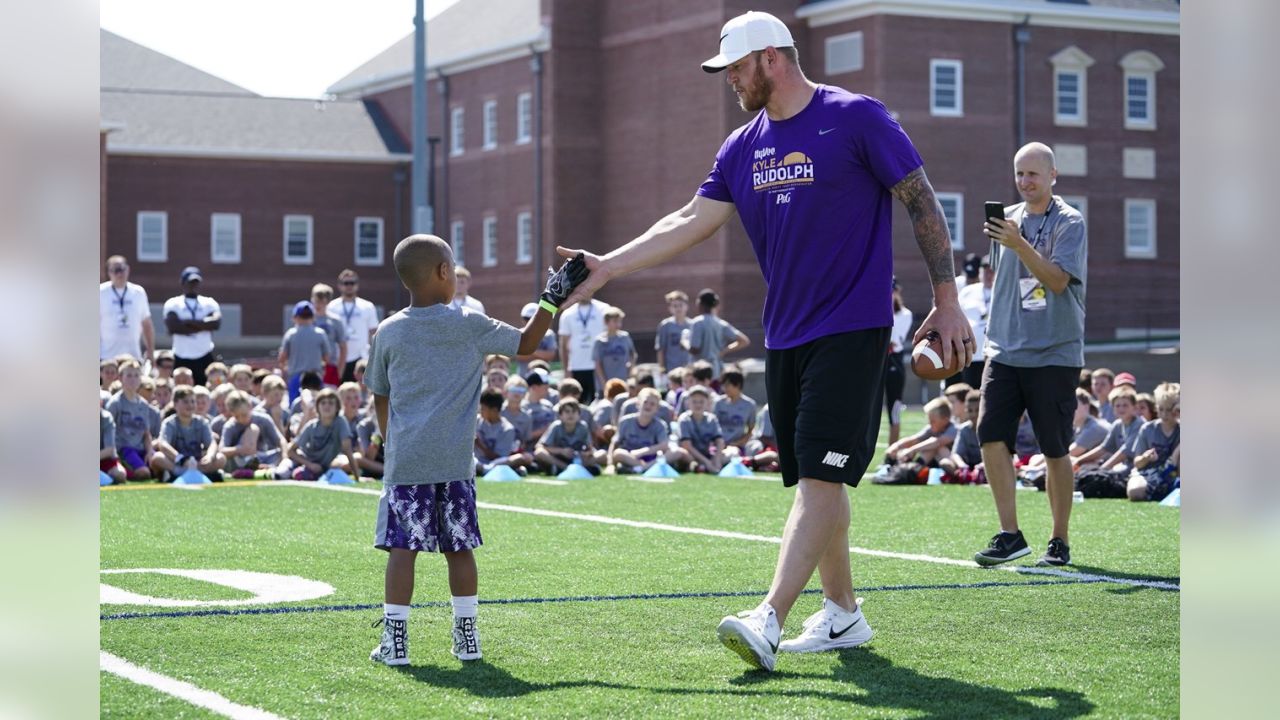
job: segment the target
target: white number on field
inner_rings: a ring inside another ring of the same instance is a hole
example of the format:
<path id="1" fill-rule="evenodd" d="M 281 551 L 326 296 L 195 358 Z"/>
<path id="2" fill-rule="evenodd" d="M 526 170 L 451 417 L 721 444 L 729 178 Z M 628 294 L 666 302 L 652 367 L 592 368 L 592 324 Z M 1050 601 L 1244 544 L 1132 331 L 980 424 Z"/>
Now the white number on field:
<path id="1" fill-rule="evenodd" d="M 112 604 L 145 605 L 165 607 L 222 607 L 269 604 L 310 600 L 333 594 L 334 588 L 326 583 L 293 576 L 237 570 L 139 568 L 101 570 L 103 575 L 149 573 L 182 577 L 216 584 L 251 593 L 254 597 L 237 599 L 202 600 L 154 597 L 129 591 L 100 582 L 100 603 L 104 605 Z"/>

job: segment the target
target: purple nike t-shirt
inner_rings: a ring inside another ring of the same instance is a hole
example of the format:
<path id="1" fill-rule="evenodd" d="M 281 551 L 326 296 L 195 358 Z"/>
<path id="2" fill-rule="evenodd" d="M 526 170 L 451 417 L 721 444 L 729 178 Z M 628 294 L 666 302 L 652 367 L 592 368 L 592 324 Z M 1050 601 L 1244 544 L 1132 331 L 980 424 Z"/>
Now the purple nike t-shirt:
<path id="1" fill-rule="evenodd" d="M 767 349 L 793 348 L 826 335 L 892 325 L 892 197 L 889 190 L 923 163 L 906 133 L 877 99 L 820 84 L 809 104 L 799 114 L 782 121 L 771 121 L 764 111 L 726 139 L 707 178 L 697 193 L 713 200 L 734 203 L 752 244 L 767 285 L 763 317 Z"/>

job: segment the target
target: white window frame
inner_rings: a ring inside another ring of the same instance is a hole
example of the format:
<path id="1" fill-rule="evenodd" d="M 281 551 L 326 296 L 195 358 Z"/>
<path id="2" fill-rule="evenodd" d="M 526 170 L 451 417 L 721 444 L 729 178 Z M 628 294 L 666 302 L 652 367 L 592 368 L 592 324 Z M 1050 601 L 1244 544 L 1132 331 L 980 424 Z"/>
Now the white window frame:
<path id="1" fill-rule="evenodd" d="M 931 59 L 929 75 L 929 102 L 931 115 L 945 117 L 963 117 L 963 61 L 951 59 Z M 955 107 L 942 107 L 937 104 L 937 70 L 945 67 L 949 67 L 955 70 Z"/>
<path id="2" fill-rule="evenodd" d="M 517 230 L 516 245 L 516 263 L 523 265 L 532 263 L 532 212 L 524 211 L 517 214 L 516 226 Z"/>
<path id="3" fill-rule="evenodd" d="M 450 118 L 450 156 L 454 157 L 462 155 L 465 150 L 465 108 L 461 106 L 456 106 L 451 109 Z"/>
<path id="4" fill-rule="evenodd" d="M 384 264 L 384 245 L 385 241 L 384 230 L 384 218 L 372 216 L 361 216 L 355 218 L 353 225 L 353 254 L 355 264 L 361 266 L 380 266 Z M 361 236 L 360 232 L 361 224 L 376 224 L 377 232 L 376 257 L 361 257 L 360 250 Z"/>
<path id="5" fill-rule="evenodd" d="M 312 216 L 308 215 L 293 214 L 284 216 L 282 226 L 282 253 L 283 263 L 287 265 L 308 265 L 314 263 L 314 221 Z M 305 256 L 299 257 L 291 257 L 289 253 L 289 223 L 295 220 L 304 221 L 307 231 L 306 239 L 307 249 Z"/>
<path id="6" fill-rule="evenodd" d="M 495 267 L 498 263 L 497 217 L 493 215 L 484 216 L 482 234 L 482 267 Z"/>
<path id="7" fill-rule="evenodd" d="M 483 141 L 482 150 L 489 151 L 497 147 L 498 124 L 497 115 L 497 100 L 486 100 L 483 105 L 482 117 L 483 131 L 482 135 Z"/>
<path id="8" fill-rule="evenodd" d="M 1124 226 L 1125 242 L 1124 253 L 1126 258 L 1143 259 L 1153 259 L 1157 257 L 1157 238 L 1156 201 L 1152 199 L 1125 199 L 1124 204 Z M 1150 240 L 1149 247 L 1135 247 L 1133 243 L 1132 230 L 1130 218 L 1131 211 L 1138 208 L 1144 208 L 1148 211 Z"/>
<path id="9" fill-rule="evenodd" d="M 517 129 L 516 144 L 526 144 L 531 142 L 532 138 L 532 97 L 531 93 L 525 92 L 518 95 L 516 104 L 517 110 Z"/>
<path id="10" fill-rule="evenodd" d="M 1125 129 L 1138 130 L 1155 130 L 1157 126 L 1157 100 L 1156 75 L 1166 67 L 1157 55 L 1147 50 L 1136 50 L 1128 53 L 1120 59 L 1119 64 L 1123 71 L 1123 89 L 1122 94 L 1123 104 L 1122 115 Z M 1147 117 L 1142 119 L 1135 119 L 1130 116 L 1130 79 L 1142 79 L 1146 81 L 1147 93 L 1146 103 Z"/>
<path id="11" fill-rule="evenodd" d="M 936 197 L 946 217 L 946 201 L 954 201 L 955 215 L 954 229 L 949 225 L 948 229 L 951 236 L 951 248 L 958 251 L 965 249 L 964 240 L 964 193 L 946 192 L 934 192 Z"/>
<path id="12" fill-rule="evenodd" d="M 167 211 L 138 211 L 136 218 L 136 241 L 137 251 L 135 255 L 136 260 L 140 262 L 167 262 Z M 143 243 L 143 227 L 144 221 L 150 219 L 160 219 L 160 251 L 153 253 L 144 252 Z"/>
<path id="13" fill-rule="evenodd" d="M 1054 124 L 1060 126 L 1083 127 L 1087 126 L 1088 108 L 1087 100 L 1088 70 L 1095 63 L 1094 59 L 1077 46 L 1071 45 L 1053 55 L 1049 60 L 1054 69 L 1053 82 Z M 1060 77 L 1065 74 L 1077 75 L 1077 112 L 1073 114 L 1063 113 L 1061 109 L 1061 97 L 1059 89 Z"/>
<path id="14" fill-rule="evenodd" d="M 862 30 L 828 37 L 824 44 L 824 58 L 825 74 L 829 76 L 860 71 L 865 67 L 865 47 Z M 856 60 L 849 66 L 833 65 L 833 47 L 842 43 L 856 44 Z"/>
<path id="15" fill-rule="evenodd" d="M 210 218 L 210 259 L 213 264 L 239 264 L 242 259 L 242 230 L 241 215 L 237 213 L 211 213 Z M 230 224 L 230 229 L 234 235 L 234 253 L 219 256 L 217 239 L 220 222 Z"/>
<path id="16" fill-rule="evenodd" d="M 450 225 L 450 242 L 454 257 L 455 265 L 460 266 L 465 266 L 464 255 L 465 247 L 464 222 L 461 220 L 453 220 Z"/>
<path id="17" fill-rule="evenodd" d="M 1088 200 L 1087 196 L 1065 195 L 1060 198 L 1080 213 L 1087 226 L 1088 226 Z"/>

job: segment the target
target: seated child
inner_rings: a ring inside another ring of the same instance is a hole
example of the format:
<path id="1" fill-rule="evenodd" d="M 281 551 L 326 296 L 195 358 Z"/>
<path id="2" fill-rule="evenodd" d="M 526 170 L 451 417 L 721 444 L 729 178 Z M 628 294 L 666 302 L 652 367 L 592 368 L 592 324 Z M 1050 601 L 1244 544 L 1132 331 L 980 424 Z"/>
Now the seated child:
<path id="1" fill-rule="evenodd" d="M 581 411 L 580 419 L 587 427 L 593 439 L 593 445 L 598 446 L 595 440 L 599 433 L 594 418 L 587 407 L 581 406 L 582 400 L 582 386 L 578 381 L 570 377 L 565 377 L 559 385 L 559 393 L 561 400 L 568 399 L 573 399 L 579 402 Z"/>
<path id="2" fill-rule="evenodd" d="M 123 466 L 127 478 L 133 480 L 149 479 L 153 476 L 150 469 L 153 452 L 152 445 L 154 437 L 151 433 L 153 409 L 138 393 L 142 378 L 140 365 L 135 360 L 129 359 L 119 369 L 121 388 L 107 403 L 106 410 L 111 414 L 115 427 L 115 441 L 118 459 Z"/>
<path id="3" fill-rule="evenodd" d="M 193 392 L 196 405 L 195 413 L 200 416 L 209 419 L 219 413 L 213 411 L 214 403 L 213 405 L 212 394 L 208 388 L 204 386 L 194 386 Z"/>
<path id="4" fill-rule="evenodd" d="M 361 422 L 356 429 L 359 440 L 359 452 L 356 456 L 356 460 L 361 470 L 361 477 L 379 479 L 384 475 L 385 462 L 384 443 L 378 428 L 374 414 L 370 413 Z"/>
<path id="5" fill-rule="evenodd" d="M 1154 421 L 1158 419 L 1158 414 L 1156 408 L 1155 400 L 1152 394 L 1148 393 L 1140 393 L 1136 395 L 1136 404 L 1139 420 L 1146 422 Z"/>
<path id="6" fill-rule="evenodd" d="M 106 392 L 110 392 L 110 387 L 119 377 L 119 366 L 113 359 L 105 359 L 100 361 L 100 390 Z"/>
<path id="7" fill-rule="evenodd" d="M 777 440 L 769 412 L 769 406 L 767 402 L 758 412 L 752 439 L 746 446 L 747 454 L 743 461 L 747 467 L 766 472 L 778 472 L 780 468 L 778 462 Z"/>
<path id="8" fill-rule="evenodd" d="M 1143 422 L 1137 415 L 1136 394 L 1132 387 L 1118 383 L 1109 396 L 1116 418 L 1104 443 L 1090 453 L 1088 459 L 1093 460 L 1103 459 L 1101 468 L 1105 470 L 1133 467 L 1133 447 Z"/>
<path id="9" fill-rule="evenodd" d="M 1154 397 L 1158 419 L 1145 423 L 1139 430 L 1133 446 L 1133 468 L 1126 491 L 1131 501 L 1159 501 L 1165 498 L 1179 483 L 1180 444 L 1180 384 L 1167 382 L 1156 387 Z"/>
<path id="10" fill-rule="evenodd" d="M 315 417 L 308 421 L 288 448 L 287 456 L 294 463 L 293 476 L 294 480 L 317 480 L 331 468 L 336 468 L 353 475 L 355 480 L 359 480 L 358 464 L 354 460 L 349 427 L 340 412 L 341 402 L 336 391 L 330 388 L 325 388 L 317 393 L 314 401 Z"/>
<path id="11" fill-rule="evenodd" d="M 566 396 L 556 408 L 558 419 L 550 425 L 536 446 L 534 456 L 540 470 L 557 475 L 576 459 L 594 475 L 600 475 L 600 466 L 604 461 L 604 451 L 596 450 L 587 423 L 582 421 L 581 406 L 576 398 Z M 562 384 L 562 392 L 566 387 Z"/>
<path id="12" fill-rule="evenodd" d="M 732 453 L 746 456 L 745 447 L 752 438 L 757 412 L 757 402 L 743 393 L 744 377 L 740 370 L 730 367 L 722 373 L 721 383 L 724 394 L 714 402 L 714 412 L 719 422 L 724 435 L 727 449 Z"/>
<path id="13" fill-rule="evenodd" d="M 282 437 L 288 437 L 287 431 L 289 427 L 290 412 L 288 408 L 284 406 L 284 401 L 287 394 L 287 385 L 283 378 L 277 375 L 269 375 L 263 379 L 261 388 L 262 398 L 257 409 L 271 418 Z"/>
<path id="14" fill-rule="evenodd" d="M 604 397 L 591 404 L 590 409 L 596 433 L 593 438 L 597 446 L 608 447 L 617 429 L 617 424 L 622 416 L 616 414 L 616 410 L 621 404 L 617 401 L 628 393 L 628 383 L 622 379 L 613 378 L 604 383 Z"/>
<path id="15" fill-rule="evenodd" d="M 357 428 L 366 415 L 363 405 L 359 385 L 353 382 L 348 382 L 340 385 L 337 390 L 341 404 L 341 415 L 346 421 L 351 432 L 349 438 L 352 444 L 352 448 L 358 451 L 359 443 Z"/>
<path id="16" fill-rule="evenodd" d="M 230 382 L 219 385 L 210 393 L 207 416 L 216 441 L 221 438 L 221 434 L 230 415 L 229 411 L 226 406 L 226 400 L 230 393 L 237 391 Z M 196 388 L 197 408 L 202 404 L 202 389 Z"/>
<path id="17" fill-rule="evenodd" d="M 1069 447 L 1068 457 L 1072 460 L 1073 472 L 1082 468 L 1080 457 L 1102 445 L 1110 429 L 1108 424 L 1098 419 L 1099 407 L 1096 401 L 1088 391 L 1078 388 L 1075 390 L 1076 402 L 1073 420 L 1073 439 Z M 1045 457 L 1040 453 L 1031 458 L 1027 465 L 1028 470 L 1046 467 Z"/>
<path id="18" fill-rule="evenodd" d="M 231 366 L 228 372 L 228 381 L 236 390 L 252 395 L 254 372 L 252 367 L 247 364 L 242 363 L 238 363 Z"/>
<path id="19" fill-rule="evenodd" d="M 644 373 L 636 376 L 636 392 L 622 402 L 617 411 L 617 417 L 621 417 L 639 412 L 639 392 L 646 388 L 654 388 L 654 378 L 652 374 Z M 657 416 L 670 426 L 675 422 L 677 415 L 672 405 L 663 399 L 660 393 L 660 404 Z"/>
<path id="20" fill-rule="evenodd" d="M 531 453 L 533 445 L 532 428 L 532 418 L 530 414 L 522 409 L 521 405 L 527 394 L 528 386 L 525 380 L 519 376 L 513 376 L 508 379 L 505 389 L 505 398 L 506 402 L 501 413 L 502 417 L 512 424 L 515 429 L 521 449 Z"/>
<path id="21" fill-rule="evenodd" d="M 175 390 L 173 403 L 176 413 L 163 421 L 160 438 L 155 443 L 156 450 L 151 461 L 151 468 L 157 477 L 165 477 L 165 481 L 171 481 L 172 477 L 194 468 L 214 481 L 222 480 L 221 470 L 226 461 L 219 451 L 207 418 L 196 413 L 195 388 L 183 385 Z"/>
<path id="22" fill-rule="evenodd" d="M 206 375 L 206 386 L 210 391 L 226 382 L 228 369 L 224 363 L 215 361 L 207 366 L 205 371 Z"/>
<path id="23" fill-rule="evenodd" d="M 151 401 L 152 406 L 162 413 L 170 404 L 172 400 L 173 387 L 172 380 L 165 378 L 157 378 L 153 380 L 155 389 Z"/>
<path id="24" fill-rule="evenodd" d="M 251 388 L 250 393 L 256 399 L 262 398 L 262 382 L 268 377 L 273 375 L 273 373 L 265 369 L 260 368 L 252 372 Z"/>
<path id="25" fill-rule="evenodd" d="M 150 415 L 149 430 L 153 439 L 159 436 L 160 425 L 163 418 L 160 412 L 155 405 L 155 390 L 156 386 L 155 381 L 151 378 L 143 374 L 138 390 L 138 394 L 147 404 Z"/>
<path id="26" fill-rule="evenodd" d="M 185 367 L 175 367 L 172 372 L 172 379 L 175 386 L 194 386 L 194 376 L 191 368 Z"/>
<path id="27" fill-rule="evenodd" d="M 973 389 L 968 383 L 960 382 L 948 386 L 943 390 L 943 395 L 951 405 L 952 420 L 958 427 L 963 423 L 970 420 L 976 420 L 976 415 L 972 416 L 968 415 L 967 396 Z"/>
<path id="28" fill-rule="evenodd" d="M 108 474 L 114 483 L 123 483 L 127 480 L 125 471 L 118 461 L 115 440 L 115 423 L 111 414 L 100 406 L 100 471 Z"/>
<path id="29" fill-rule="evenodd" d="M 283 439 L 270 416 L 254 409 L 252 397 L 247 393 L 238 390 L 230 393 L 225 401 L 226 407 L 230 415 L 223 428 L 220 437 L 221 451 L 226 460 L 225 467 L 236 478 L 254 477 L 260 468 L 264 471 L 256 476 L 267 478 L 275 478 L 275 466 L 280 464 L 283 459 Z"/>
<path id="30" fill-rule="evenodd" d="M 486 373 L 486 383 L 485 387 L 503 392 L 507 381 L 509 377 L 508 373 L 500 367 L 495 367 Z"/>
<path id="31" fill-rule="evenodd" d="M 287 436 L 291 438 L 297 436 L 305 424 L 316 417 L 315 402 L 316 394 L 324 388 L 321 374 L 314 372 L 308 372 L 301 375 L 299 396 L 290 402 L 289 409 L 289 424 Z"/>
<path id="32" fill-rule="evenodd" d="M 976 434 L 976 421 L 981 399 L 981 390 L 970 389 L 965 395 L 964 416 L 970 418 L 957 426 L 956 438 L 949 453 L 939 460 L 939 465 L 958 482 L 967 483 L 985 483 L 985 475 L 982 471 L 981 445 Z"/>
<path id="33" fill-rule="evenodd" d="M 691 472 L 717 473 L 722 469 L 727 459 L 723 434 L 717 416 L 711 410 L 711 393 L 705 386 L 697 385 L 685 394 L 684 399 L 689 409 L 680 415 L 678 422 L 680 435 L 679 447 L 689 454 L 692 463 Z"/>
<path id="34" fill-rule="evenodd" d="M 688 466 L 689 456 L 684 450 L 670 447 L 668 425 L 657 416 L 662 397 L 654 388 L 645 388 L 639 393 L 640 411 L 623 417 L 612 439 L 608 455 L 610 461 L 620 473 L 641 474 L 652 466 L 660 457 L 664 457 L 667 463 L 678 468 Z"/>
<path id="35" fill-rule="evenodd" d="M 958 433 L 958 429 L 952 421 L 951 404 L 946 397 L 938 397 L 928 402 L 924 407 L 927 423 L 921 430 L 890 445 L 886 452 L 886 464 L 893 465 L 899 463 L 916 462 L 928 467 L 937 467 L 939 461 L 948 455 Z"/>
<path id="36" fill-rule="evenodd" d="M 477 475 L 483 475 L 498 465 L 508 465 L 522 475 L 527 474 L 527 466 L 532 463 L 532 454 L 521 452 L 517 432 L 514 426 L 501 415 L 504 402 L 502 393 L 492 388 L 486 388 L 481 392 L 480 399 L 479 419 L 474 443 Z"/>
<path id="37" fill-rule="evenodd" d="M 526 448 L 533 447 L 555 420 L 557 415 L 555 407 L 548 397 L 549 386 L 548 377 L 544 371 L 533 367 L 526 377 L 528 392 L 521 405 L 521 409 L 531 417 L 531 426 L 529 438 Z"/>

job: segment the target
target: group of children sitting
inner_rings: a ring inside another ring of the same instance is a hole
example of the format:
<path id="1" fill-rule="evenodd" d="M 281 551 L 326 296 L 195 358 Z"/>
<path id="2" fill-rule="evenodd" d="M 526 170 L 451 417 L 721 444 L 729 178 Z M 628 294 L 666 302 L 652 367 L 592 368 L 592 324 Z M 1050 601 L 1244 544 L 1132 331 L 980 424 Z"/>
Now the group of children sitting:
<path id="1" fill-rule="evenodd" d="M 1095 488 L 1099 480 L 1117 491 L 1099 491 L 1099 496 L 1127 497 L 1135 501 L 1161 500 L 1180 483 L 1180 384 L 1169 382 L 1159 384 L 1153 394 L 1137 393 L 1134 375 L 1105 369 L 1084 370 L 1076 394 L 1073 441 L 1068 452 L 1079 485 Z M 981 392 L 960 382 L 945 388 L 943 395 L 924 405 L 928 423 L 918 432 L 889 444 L 883 465 L 876 471 L 876 481 L 886 484 L 924 483 L 930 469 L 941 469 L 943 483 L 984 483 L 985 477 L 976 427 Z M 1045 458 L 1040 453 L 1028 415 L 1024 414 L 1018 432 L 1014 455 L 1020 478 L 1043 489 Z"/>

